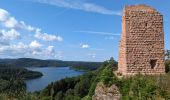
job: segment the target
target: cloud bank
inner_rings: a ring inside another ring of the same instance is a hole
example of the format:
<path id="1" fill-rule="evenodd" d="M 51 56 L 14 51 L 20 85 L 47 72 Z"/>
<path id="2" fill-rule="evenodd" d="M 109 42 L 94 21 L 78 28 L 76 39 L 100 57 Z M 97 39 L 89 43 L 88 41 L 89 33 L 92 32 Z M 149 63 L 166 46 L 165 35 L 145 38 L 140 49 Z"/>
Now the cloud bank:
<path id="1" fill-rule="evenodd" d="M 25 23 L 24 21 L 18 21 L 15 17 L 11 16 L 9 12 L 5 10 L 0 8 L 0 55 L 4 55 L 7 57 L 41 57 L 41 58 L 45 56 L 46 58 L 50 57 L 54 58 L 60 55 L 55 49 L 56 48 L 52 45 L 43 45 L 37 40 L 41 40 L 49 42 L 59 42 L 63 41 L 63 38 L 60 36 L 52 34 L 44 33 L 41 30 L 41 29 Z M 29 43 L 24 43 L 24 40 L 21 40 L 24 34 L 22 34 L 23 31 L 29 33 L 27 34 L 32 33 L 34 34 L 30 41 L 32 41 Z M 18 42 L 19 41 L 21 42 Z"/>
<path id="2" fill-rule="evenodd" d="M 34 35 L 36 38 L 48 41 L 62 41 L 63 39 L 61 36 L 53 35 L 46 33 L 42 33 L 40 28 L 33 27 L 32 25 L 27 25 L 24 21 L 20 21 L 16 20 L 16 18 L 11 16 L 6 10 L 0 8 L 0 23 L 5 27 L 9 29 L 12 29 L 10 30 L 14 32 L 13 33 L 15 32 L 16 34 L 16 29 L 19 29 L 29 31 L 35 33 L 35 35 Z"/>

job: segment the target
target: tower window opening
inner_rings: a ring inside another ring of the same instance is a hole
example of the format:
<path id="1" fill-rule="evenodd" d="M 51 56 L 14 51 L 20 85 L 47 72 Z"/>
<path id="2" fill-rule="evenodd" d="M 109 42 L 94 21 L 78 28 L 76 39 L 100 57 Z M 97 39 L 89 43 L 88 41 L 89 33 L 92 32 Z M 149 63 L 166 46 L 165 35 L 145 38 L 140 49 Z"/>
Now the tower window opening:
<path id="1" fill-rule="evenodd" d="M 157 66 L 156 65 L 157 60 L 152 60 L 150 61 L 151 69 L 153 69 Z"/>

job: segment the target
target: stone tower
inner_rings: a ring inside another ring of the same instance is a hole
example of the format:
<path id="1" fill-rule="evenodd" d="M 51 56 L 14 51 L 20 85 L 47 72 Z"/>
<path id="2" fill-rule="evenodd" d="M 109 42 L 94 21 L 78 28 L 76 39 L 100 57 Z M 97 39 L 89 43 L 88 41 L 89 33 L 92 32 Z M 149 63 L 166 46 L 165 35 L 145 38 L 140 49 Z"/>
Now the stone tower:
<path id="1" fill-rule="evenodd" d="M 138 73 L 145 74 L 164 74 L 165 72 L 164 59 L 164 42 L 163 21 L 163 16 L 156 10 L 148 6 L 144 5 L 135 5 L 133 6 L 126 6 L 123 13 L 122 20 L 122 33 L 120 42 L 119 47 L 119 57 L 118 72 L 122 74 L 123 75 L 133 75 Z"/>

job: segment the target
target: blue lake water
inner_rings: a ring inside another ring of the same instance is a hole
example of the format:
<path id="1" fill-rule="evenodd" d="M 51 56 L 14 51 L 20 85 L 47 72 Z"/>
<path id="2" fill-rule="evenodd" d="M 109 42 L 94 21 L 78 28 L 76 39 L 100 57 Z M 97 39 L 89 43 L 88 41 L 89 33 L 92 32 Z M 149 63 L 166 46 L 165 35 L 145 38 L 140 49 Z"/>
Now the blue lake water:
<path id="1" fill-rule="evenodd" d="M 61 79 L 68 77 L 78 76 L 79 75 L 83 74 L 83 72 L 79 71 L 77 71 L 73 70 L 68 67 L 45 67 L 41 68 L 37 67 L 31 67 L 26 69 L 34 71 L 38 71 L 44 74 L 43 75 L 43 76 L 39 78 L 29 80 L 25 80 L 27 88 L 27 91 L 30 92 L 38 91 L 43 89 L 49 84 L 52 82 L 54 82 Z"/>

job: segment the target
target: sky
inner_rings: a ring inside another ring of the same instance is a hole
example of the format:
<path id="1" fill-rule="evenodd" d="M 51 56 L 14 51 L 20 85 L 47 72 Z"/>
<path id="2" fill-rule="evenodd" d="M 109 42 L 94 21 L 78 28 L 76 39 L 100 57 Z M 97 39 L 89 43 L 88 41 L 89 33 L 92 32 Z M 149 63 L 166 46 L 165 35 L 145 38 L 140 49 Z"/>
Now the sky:
<path id="1" fill-rule="evenodd" d="M 118 58 L 118 46 L 121 34 L 122 29 L 121 22 L 121 17 L 124 6 L 127 5 L 145 4 L 152 7 L 156 9 L 163 15 L 164 21 L 165 47 L 165 49 L 170 49 L 170 0 L 162 0 L 160 3 L 160 0 L 0 0 L 0 58 L 27 58 L 50 59 L 56 59 L 70 61 L 104 61 L 113 56 L 116 61 Z"/>

